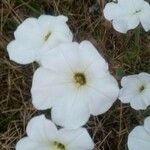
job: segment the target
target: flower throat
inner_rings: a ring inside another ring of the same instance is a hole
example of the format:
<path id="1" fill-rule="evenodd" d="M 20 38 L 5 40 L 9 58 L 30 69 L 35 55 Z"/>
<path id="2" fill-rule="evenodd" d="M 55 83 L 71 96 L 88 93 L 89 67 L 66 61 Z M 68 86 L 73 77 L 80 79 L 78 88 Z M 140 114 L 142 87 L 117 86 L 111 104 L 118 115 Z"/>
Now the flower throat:
<path id="1" fill-rule="evenodd" d="M 65 150 L 65 146 L 61 143 L 55 141 L 54 144 L 55 150 Z"/>
<path id="2" fill-rule="evenodd" d="M 86 84 L 86 78 L 84 74 L 82 73 L 75 73 L 74 77 L 75 83 L 79 85 L 80 86 L 82 86 Z"/>

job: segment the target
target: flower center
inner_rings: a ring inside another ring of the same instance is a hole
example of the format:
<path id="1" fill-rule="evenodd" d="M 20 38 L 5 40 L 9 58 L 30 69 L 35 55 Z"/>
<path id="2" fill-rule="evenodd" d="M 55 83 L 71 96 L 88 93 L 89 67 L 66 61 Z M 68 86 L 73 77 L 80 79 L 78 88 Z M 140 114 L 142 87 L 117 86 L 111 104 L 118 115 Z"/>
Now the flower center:
<path id="1" fill-rule="evenodd" d="M 80 86 L 82 86 L 86 84 L 86 78 L 84 74 L 82 73 L 75 73 L 74 75 L 74 79 L 75 83 L 79 85 Z"/>
<path id="2" fill-rule="evenodd" d="M 47 41 L 51 34 L 50 30 L 44 37 L 44 41 Z"/>
<path id="3" fill-rule="evenodd" d="M 136 9 L 135 14 L 141 12 L 141 10 L 137 10 Z"/>
<path id="4" fill-rule="evenodd" d="M 53 143 L 55 150 L 65 150 L 65 146 L 63 144 L 56 141 L 53 142 Z"/>
<path id="5" fill-rule="evenodd" d="M 143 92 L 145 88 L 143 84 L 141 87 L 140 85 L 139 91 L 140 93 Z"/>

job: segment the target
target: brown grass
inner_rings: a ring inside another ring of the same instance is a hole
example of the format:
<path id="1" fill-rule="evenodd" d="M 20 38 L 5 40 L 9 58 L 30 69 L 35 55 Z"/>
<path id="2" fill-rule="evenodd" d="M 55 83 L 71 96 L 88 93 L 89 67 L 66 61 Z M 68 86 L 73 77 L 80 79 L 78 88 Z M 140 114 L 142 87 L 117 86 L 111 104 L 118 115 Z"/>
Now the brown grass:
<path id="1" fill-rule="evenodd" d="M 126 35 L 120 34 L 113 30 L 109 22 L 106 22 L 102 14 L 102 10 L 105 4 L 105 0 L 82 0 L 5 0 L 0 1 L 0 150 L 14 150 L 15 145 L 18 140 L 25 135 L 25 128 L 27 123 L 31 117 L 42 112 L 37 112 L 33 107 L 31 103 L 31 96 L 30 91 L 33 73 L 37 67 L 36 63 L 23 66 L 10 61 L 6 50 L 6 46 L 13 38 L 13 33 L 17 26 L 26 18 L 31 16 L 36 17 L 43 13 L 56 15 L 63 14 L 69 17 L 69 25 L 74 34 L 74 38 L 76 41 L 89 40 L 94 44 L 109 63 L 111 72 L 119 81 L 121 77 L 127 74 L 132 74 L 142 72 L 140 71 L 150 72 L 150 47 L 149 43 L 150 39 L 149 35 L 140 28 L 130 32 Z M 128 105 L 121 104 L 118 100 L 107 113 L 96 117 L 92 117 L 86 126 L 95 142 L 95 150 L 127 150 L 126 142 L 128 134 L 133 127 L 143 122 L 144 117 L 150 114 L 150 110 L 144 111 L 135 111 Z"/>

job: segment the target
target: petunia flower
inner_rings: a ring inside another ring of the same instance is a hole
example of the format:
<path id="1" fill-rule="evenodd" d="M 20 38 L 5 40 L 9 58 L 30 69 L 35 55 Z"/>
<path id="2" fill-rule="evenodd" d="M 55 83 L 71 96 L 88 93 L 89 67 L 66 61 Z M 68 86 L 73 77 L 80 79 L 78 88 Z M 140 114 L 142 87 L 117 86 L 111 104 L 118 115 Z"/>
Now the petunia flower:
<path id="1" fill-rule="evenodd" d="M 147 117 L 144 122 L 144 126 L 138 126 L 134 128 L 131 132 L 128 137 L 128 146 L 129 150 L 149 150 L 150 148 L 150 117 Z"/>
<path id="2" fill-rule="evenodd" d="M 112 21 L 112 24 L 115 30 L 119 31 L 117 32 L 125 33 L 129 30 L 136 28 L 139 24 L 140 22 L 145 30 L 145 31 L 149 31 L 150 29 L 150 7 L 149 3 L 143 0 L 118 0 L 118 3 L 114 2 L 107 3 L 104 9 L 104 15 L 107 20 Z"/>
<path id="3" fill-rule="evenodd" d="M 71 42 L 73 38 L 73 36 L 69 28 L 66 23 L 68 19 L 67 17 L 61 15 L 59 16 L 41 15 L 38 19 L 34 18 L 28 18 L 20 24 L 14 33 L 15 39 L 8 44 L 7 48 L 9 55 L 10 59 L 18 63 L 23 64 L 27 64 L 32 62 L 35 61 L 39 62 L 42 55 L 46 53 L 46 52 L 41 50 L 42 48 L 46 46 L 46 47 L 49 46 L 49 50 L 53 48 L 61 43 L 66 42 Z"/>
<path id="4" fill-rule="evenodd" d="M 41 67 L 36 71 L 33 78 L 33 82 L 31 91 L 32 95 L 32 99 L 33 104 L 37 109 L 42 110 L 52 108 L 52 118 L 55 123 L 61 126 L 68 128 L 75 128 L 79 127 L 83 125 L 89 120 L 90 114 L 95 115 L 101 114 L 107 111 L 112 105 L 118 96 L 119 90 L 117 82 L 113 76 L 109 73 L 108 69 L 108 65 L 106 62 L 91 43 L 87 41 L 84 41 L 79 44 L 75 42 L 71 43 L 63 44 L 52 50 L 45 56 L 41 60 Z"/>
<path id="5" fill-rule="evenodd" d="M 50 120 L 46 119 L 44 115 L 40 115 L 40 116 L 35 117 L 30 120 L 27 126 L 26 133 L 27 131 L 27 137 L 22 138 L 17 144 L 16 146 L 16 150 L 91 150 L 94 148 L 94 144 L 90 136 L 85 128 L 79 128 L 75 130 L 71 130 L 63 129 L 57 130 L 56 126 Z"/>
<path id="6" fill-rule="evenodd" d="M 119 98 L 123 103 L 130 103 L 132 108 L 136 109 L 137 110 L 142 109 L 146 109 L 149 104 L 150 106 L 150 74 L 144 72 L 139 74 L 126 76 L 122 78 L 121 82 L 122 88 L 120 91 Z"/>

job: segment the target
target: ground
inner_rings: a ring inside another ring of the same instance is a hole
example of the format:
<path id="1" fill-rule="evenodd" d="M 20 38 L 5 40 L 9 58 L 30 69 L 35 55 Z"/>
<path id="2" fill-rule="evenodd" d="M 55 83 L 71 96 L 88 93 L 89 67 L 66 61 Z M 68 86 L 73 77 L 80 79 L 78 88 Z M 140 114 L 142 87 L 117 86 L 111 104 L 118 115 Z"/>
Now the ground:
<path id="1" fill-rule="evenodd" d="M 35 63 L 28 65 L 19 65 L 9 60 L 8 54 L 6 48 L 7 44 L 14 38 L 13 33 L 18 25 L 27 17 L 37 17 L 41 14 L 46 14 L 57 15 L 62 14 L 68 16 L 69 20 L 68 24 L 74 34 L 74 40 L 79 42 L 83 40 L 90 40 L 109 63 L 110 70 L 119 82 L 122 76 L 132 74 L 139 73 L 143 71 L 150 72 L 150 36 L 140 26 L 134 30 L 130 31 L 126 34 L 121 34 L 115 31 L 111 26 L 110 22 L 106 21 L 103 15 L 102 11 L 106 2 L 105 0 L 32 0 L 1 0 L 0 5 L 0 150 L 14 150 L 15 145 L 18 140 L 25 135 L 25 130 L 27 123 L 31 117 L 41 113 L 50 113 L 49 111 L 43 112 L 38 112 L 32 107 L 30 90 L 32 81 L 32 76 L 38 65 Z M 91 116 L 90 120 L 86 126 L 92 137 L 95 143 L 95 150 L 127 150 L 127 137 L 130 131 L 136 126 L 143 123 L 144 118 L 150 114 L 150 109 L 143 111 L 136 111 L 131 108 L 129 104 L 122 104 L 118 99 L 111 109 L 106 113 L 96 117 Z"/>

